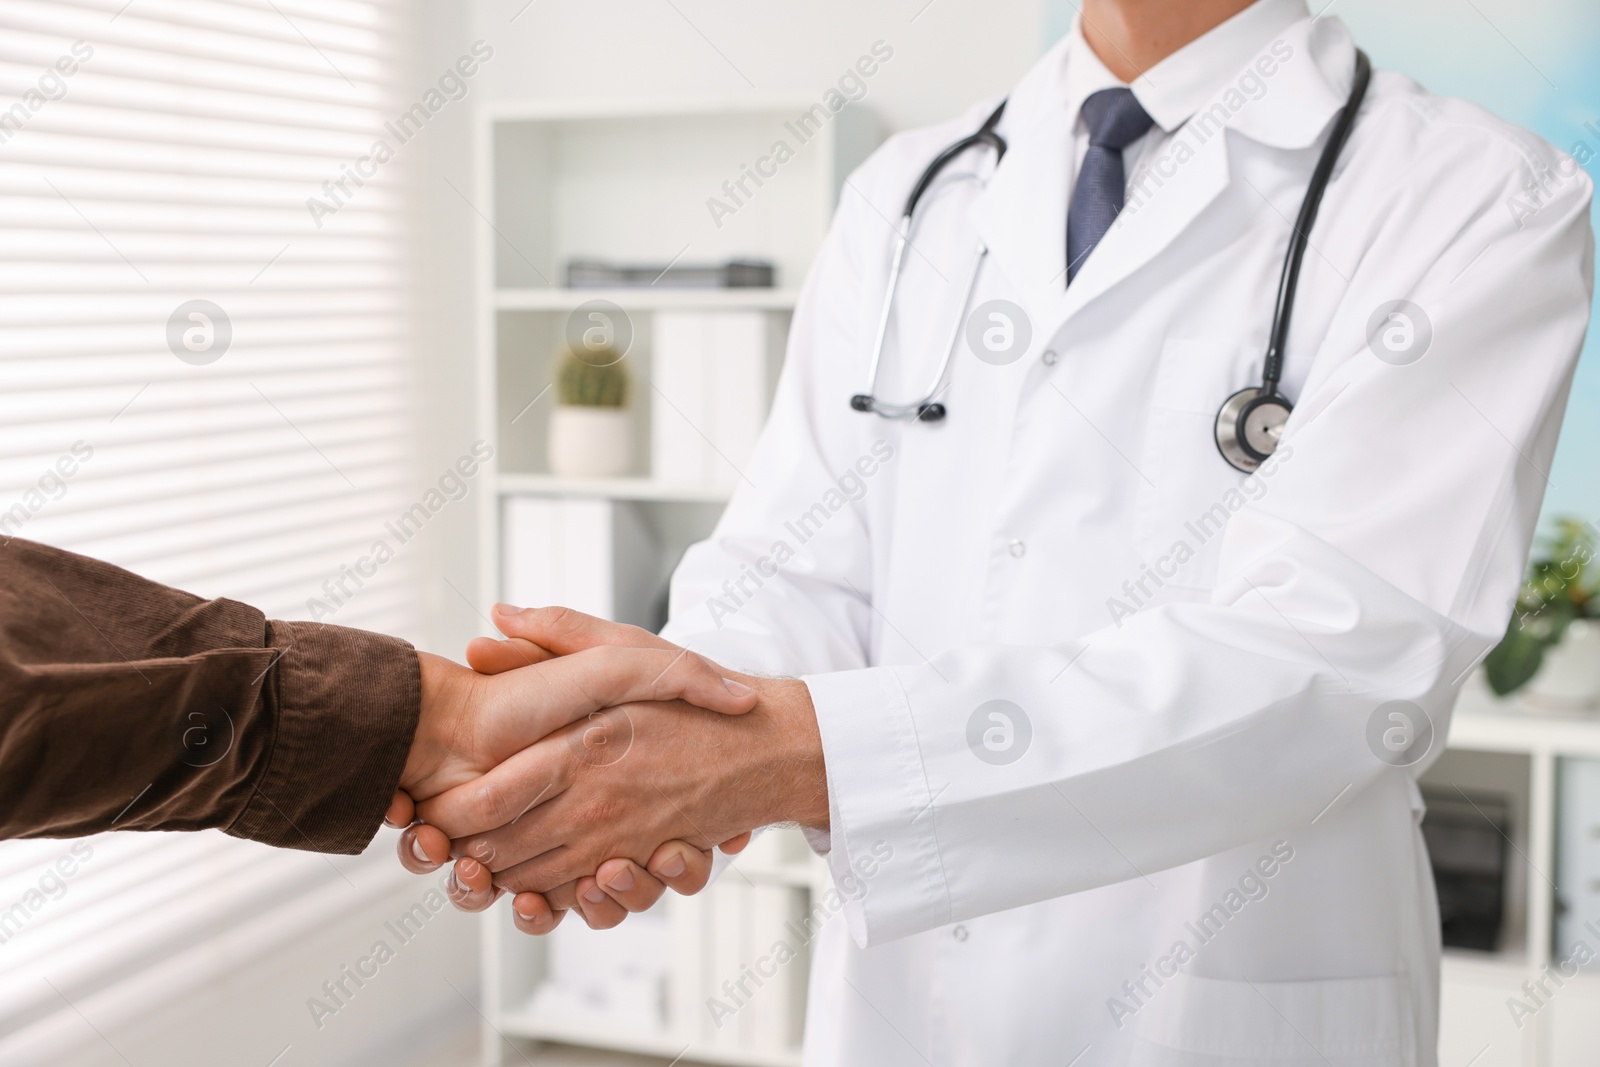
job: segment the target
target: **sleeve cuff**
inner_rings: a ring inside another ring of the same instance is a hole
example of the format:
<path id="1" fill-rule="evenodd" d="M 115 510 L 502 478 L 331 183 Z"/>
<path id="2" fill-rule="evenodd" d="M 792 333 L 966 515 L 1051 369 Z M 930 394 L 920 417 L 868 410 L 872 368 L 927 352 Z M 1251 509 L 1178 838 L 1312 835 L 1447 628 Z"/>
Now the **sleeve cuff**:
<path id="1" fill-rule="evenodd" d="M 806 677 L 823 744 L 829 795 L 831 829 L 824 842 L 829 865 L 853 937 L 863 948 L 949 923 L 952 905 L 935 829 L 934 809 L 908 698 L 894 669 L 881 667 Z M 808 835 L 813 847 L 822 852 L 816 837 Z"/>
<path id="2" fill-rule="evenodd" d="M 267 642 L 283 651 L 267 680 L 263 696 L 276 710 L 276 732 L 267 766 L 242 814 L 226 832 L 278 847 L 346 854 L 360 853 L 375 836 L 403 770 L 419 719 L 421 694 L 420 666 L 414 649 L 404 641 L 362 631 L 313 623 L 271 622 Z"/>

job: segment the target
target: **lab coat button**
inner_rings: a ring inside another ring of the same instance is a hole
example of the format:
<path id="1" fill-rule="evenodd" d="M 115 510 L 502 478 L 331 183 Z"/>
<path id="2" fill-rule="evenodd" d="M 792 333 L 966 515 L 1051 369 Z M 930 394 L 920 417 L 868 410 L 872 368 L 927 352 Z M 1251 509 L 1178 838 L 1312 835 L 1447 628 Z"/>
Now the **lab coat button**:
<path id="1" fill-rule="evenodd" d="M 952 931 L 952 935 L 956 941 L 963 942 L 967 940 L 968 936 L 968 929 L 963 925 L 956 925 Z"/>
<path id="2" fill-rule="evenodd" d="M 1048 366 L 1054 366 L 1058 360 L 1058 354 L 1054 349 L 1044 351 L 1041 358 L 1043 363 Z"/>
<path id="3" fill-rule="evenodd" d="M 1022 558 L 1026 552 L 1026 545 L 1024 541 L 1020 540 L 1014 540 L 1010 542 L 1009 549 L 1011 556 L 1015 558 Z"/>

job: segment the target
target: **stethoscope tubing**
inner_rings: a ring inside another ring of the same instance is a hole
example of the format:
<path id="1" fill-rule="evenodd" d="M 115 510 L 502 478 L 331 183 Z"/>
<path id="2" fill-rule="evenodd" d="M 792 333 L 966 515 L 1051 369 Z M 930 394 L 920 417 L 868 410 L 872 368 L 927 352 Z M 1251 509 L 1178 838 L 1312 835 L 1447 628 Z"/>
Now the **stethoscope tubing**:
<path id="1" fill-rule="evenodd" d="M 1338 159 L 1351 134 L 1358 111 L 1370 83 L 1371 65 L 1366 54 L 1357 48 L 1355 71 L 1349 96 L 1315 168 L 1292 233 L 1280 275 L 1260 387 L 1241 391 L 1226 401 L 1219 416 L 1218 446 L 1227 462 L 1243 471 L 1251 470 L 1264 458 L 1242 432 L 1244 416 L 1250 409 L 1270 402 L 1283 410 L 1285 419 L 1293 406 L 1278 394 L 1287 336 L 1309 236 Z M 920 400 L 898 404 L 877 399 L 876 389 L 898 286 L 921 200 L 948 164 L 968 149 L 987 144 L 996 150 L 996 167 L 1007 152 L 1007 142 L 996 131 L 1007 105 L 1004 100 L 977 132 L 946 147 L 923 171 L 906 200 L 870 360 L 865 391 L 851 397 L 851 408 L 893 419 L 941 420 L 947 412 L 943 403 L 934 403 L 948 372 L 988 247 L 980 242 L 966 278 L 962 299 L 934 378 Z M 1254 394 L 1240 405 L 1239 425 L 1226 428 L 1237 439 L 1225 444 L 1221 422 L 1246 393 Z"/>

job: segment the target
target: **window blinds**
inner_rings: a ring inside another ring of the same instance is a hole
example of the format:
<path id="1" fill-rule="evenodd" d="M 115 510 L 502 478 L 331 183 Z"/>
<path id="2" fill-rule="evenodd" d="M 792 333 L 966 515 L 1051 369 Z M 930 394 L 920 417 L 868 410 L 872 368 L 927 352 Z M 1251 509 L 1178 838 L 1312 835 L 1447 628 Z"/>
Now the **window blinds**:
<path id="1" fill-rule="evenodd" d="M 407 431 L 414 417 L 408 368 L 402 158 L 350 177 L 396 109 L 405 44 L 399 6 L 373 0 L 0 0 L 0 542 L 17 535 L 97 556 L 203 595 L 244 599 L 275 617 L 310 618 L 309 600 L 382 535 L 384 522 L 404 509 L 412 470 Z M 287 915 L 303 923 L 365 901 L 386 876 L 368 862 L 275 852 L 215 834 L 106 836 L 84 844 L 93 857 L 76 863 L 70 842 L 0 842 L 0 1062 L 14 1063 L 59 1041 L 97 1040 L 84 1019 L 172 991 L 174 983 L 202 980 L 206 968 L 184 964 L 211 939 L 265 928 L 281 944 Z M 327 621 L 394 632 L 414 632 L 418 607 L 403 554 Z M 312 213 L 311 198 L 338 210 Z"/>

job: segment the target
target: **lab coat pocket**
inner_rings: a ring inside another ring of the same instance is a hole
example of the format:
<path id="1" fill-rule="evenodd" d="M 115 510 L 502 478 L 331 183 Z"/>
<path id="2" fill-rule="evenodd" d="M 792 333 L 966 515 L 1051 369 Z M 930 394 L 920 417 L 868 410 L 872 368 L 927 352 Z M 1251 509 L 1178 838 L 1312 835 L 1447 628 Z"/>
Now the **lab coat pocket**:
<path id="1" fill-rule="evenodd" d="M 1398 976 L 1294 982 L 1228 981 L 1181 974 L 1163 987 L 1154 1000 L 1140 1013 L 1130 1067 L 1415 1067 L 1415 1054 L 1409 1036 L 1413 1030 L 1406 984 Z"/>
<path id="2" fill-rule="evenodd" d="M 1139 464 L 1141 480 L 1134 538 L 1146 567 L 1130 592 L 1142 606 L 1174 599 L 1197 599 L 1215 586 L 1223 533 L 1229 520 L 1265 487 L 1260 479 L 1250 480 L 1227 464 L 1216 448 L 1214 430 L 1217 413 L 1230 394 L 1259 382 L 1260 354 L 1254 347 L 1219 339 L 1173 339 L 1164 344 L 1156 373 Z"/>

